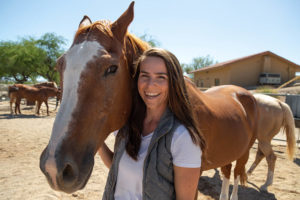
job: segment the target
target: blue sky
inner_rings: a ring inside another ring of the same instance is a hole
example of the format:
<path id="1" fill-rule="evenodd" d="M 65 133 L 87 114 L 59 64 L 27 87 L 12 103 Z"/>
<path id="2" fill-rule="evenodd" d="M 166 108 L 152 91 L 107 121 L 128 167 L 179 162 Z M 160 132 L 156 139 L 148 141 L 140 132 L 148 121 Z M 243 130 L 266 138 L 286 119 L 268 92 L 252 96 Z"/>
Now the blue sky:
<path id="1" fill-rule="evenodd" d="M 221 62 L 266 51 L 270 51 L 300 65 L 300 0 L 294 0 L 201 0 L 135 0 L 135 17 L 129 28 L 130 32 L 139 36 L 145 34 L 149 35 L 159 42 L 161 47 L 169 50 L 175 54 L 182 63 L 191 63 L 192 59 L 196 57 L 209 55 L 217 61 Z M 17 40 L 21 37 L 28 36 L 33 36 L 37 38 L 48 32 L 53 32 L 67 39 L 66 50 L 70 46 L 79 23 L 84 15 L 88 15 L 93 21 L 103 19 L 116 20 L 127 8 L 131 1 L 126 0 L 14 0 L 2 0 L 0 5 L 0 40 Z"/>

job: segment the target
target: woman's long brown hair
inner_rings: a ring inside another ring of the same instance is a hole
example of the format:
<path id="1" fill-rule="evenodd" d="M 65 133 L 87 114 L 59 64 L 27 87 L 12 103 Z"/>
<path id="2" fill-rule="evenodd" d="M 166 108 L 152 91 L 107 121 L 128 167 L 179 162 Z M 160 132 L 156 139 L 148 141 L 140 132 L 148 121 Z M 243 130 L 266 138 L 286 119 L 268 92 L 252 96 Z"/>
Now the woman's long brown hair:
<path id="1" fill-rule="evenodd" d="M 140 66 L 142 62 L 145 58 L 150 56 L 154 57 L 158 57 L 164 60 L 167 70 L 169 85 L 168 107 L 176 117 L 188 130 L 194 143 L 200 146 L 203 154 L 205 150 L 205 141 L 203 135 L 201 131 L 196 125 L 197 124 L 195 120 L 193 111 L 188 97 L 185 83 L 182 70 L 179 62 L 175 55 L 168 51 L 163 49 L 156 48 L 152 48 L 144 52 L 140 58 L 137 61 L 135 65 L 134 81 L 132 110 L 129 118 L 125 126 L 120 129 L 120 134 L 126 138 L 126 151 L 133 159 L 137 160 L 137 156 L 140 148 L 141 140 L 141 135 L 143 128 L 143 122 L 145 118 L 146 112 L 146 106 L 138 92 L 137 86 L 137 82 L 139 77 L 140 70 Z"/>

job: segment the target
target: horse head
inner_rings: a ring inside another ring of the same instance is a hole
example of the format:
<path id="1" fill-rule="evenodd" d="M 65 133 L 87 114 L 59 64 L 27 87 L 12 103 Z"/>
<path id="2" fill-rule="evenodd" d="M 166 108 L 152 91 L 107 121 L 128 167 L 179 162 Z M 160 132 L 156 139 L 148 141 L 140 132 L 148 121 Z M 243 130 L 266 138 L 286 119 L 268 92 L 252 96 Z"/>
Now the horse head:
<path id="1" fill-rule="evenodd" d="M 103 143 L 109 133 L 122 127 L 125 123 L 129 116 L 131 108 L 131 95 L 132 81 L 130 65 L 137 56 L 141 49 L 143 42 L 137 43 L 134 47 L 128 45 L 133 42 L 133 36 L 127 32 L 127 28 L 133 19 L 134 15 L 133 10 L 134 2 L 132 2 L 128 8 L 115 22 L 103 21 L 92 22 L 87 16 L 84 16 L 75 35 L 73 43 L 66 53 L 61 56 L 57 61 L 57 68 L 60 74 L 61 79 L 62 99 L 61 104 L 54 123 L 51 136 L 49 143 L 43 152 L 40 159 L 40 168 L 47 178 L 49 183 L 53 189 L 71 193 L 84 187 L 90 177 L 94 163 L 94 157 L 98 149 Z"/>

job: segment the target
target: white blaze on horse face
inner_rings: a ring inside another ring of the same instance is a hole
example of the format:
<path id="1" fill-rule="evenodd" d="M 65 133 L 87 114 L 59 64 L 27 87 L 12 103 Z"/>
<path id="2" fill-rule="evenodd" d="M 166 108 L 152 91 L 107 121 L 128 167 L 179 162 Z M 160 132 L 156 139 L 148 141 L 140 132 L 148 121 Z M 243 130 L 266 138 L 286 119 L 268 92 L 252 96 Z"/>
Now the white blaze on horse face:
<path id="1" fill-rule="evenodd" d="M 66 136 L 68 129 L 69 124 L 72 119 L 72 114 L 77 105 L 78 99 L 78 89 L 80 81 L 80 77 L 83 71 L 85 71 L 88 62 L 92 60 L 100 51 L 105 49 L 97 42 L 95 41 L 84 41 L 83 43 L 77 44 L 67 51 L 65 58 L 66 60 L 66 65 L 64 73 L 63 86 L 63 92 L 64 92 L 60 108 L 55 120 L 48 148 L 49 156 L 45 168 L 51 177 L 55 188 L 57 187 L 56 180 L 56 165 L 54 156 L 57 146 Z"/>

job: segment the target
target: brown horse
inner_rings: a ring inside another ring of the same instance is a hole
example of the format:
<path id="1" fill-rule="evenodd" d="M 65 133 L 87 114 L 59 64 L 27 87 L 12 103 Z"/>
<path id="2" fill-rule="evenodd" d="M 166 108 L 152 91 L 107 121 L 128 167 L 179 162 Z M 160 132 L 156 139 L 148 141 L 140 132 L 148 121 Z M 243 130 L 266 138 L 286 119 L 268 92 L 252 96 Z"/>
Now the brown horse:
<path id="1" fill-rule="evenodd" d="M 40 159 L 40 167 L 52 188 L 70 193 L 84 187 L 88 180 L 93 168 L 95 154 L 106 138 L 113 131 L 119 129 L 125 124 L 131 111 L 133 81 L 132 76 L 134 60 L 149 46 L 126 31 L 133 18 L 133 2 L 121 17 L 113 23 L 106 21 L 99 21 L 92 23 L 90 19 L 85 16 L 80 24 L 72 45 L 68 51 L 57 60 L 57 67 L 60 73 L 63 92 L 61 105 L 55 120 L 49 143 L 43 152 Z M 216 87 L 204 93 L 199 91 L 193 84 L 187 81 L 187 87 L 191 102 L 197 115 L 200 128 L 204 133 L 208 148 L 206 153 L 203 157 L 202 171 L 222 167 L 225 177 L 229 179 L 230 172 L 226 171 L 233 161 L 237 160 L 235 171 L 235 178 L 244 182 L 246 178 L 245 165 L 248 159 L 249 150 L 256 138 L 256 129 L 258 118 L 258 111 L 254 97 L 247 90 L 234 86 Z M 229 187 L 226 182 L 221 198 L 227 195 L 225 189 Z M 233 198 L 238 198 L 236 193 Z"/>
<path id="2" fill-rule="evenodd" d="M 59 96 L 59 92 L 57 88 L 49 87 L 42 87 L 44 86 L 35 87 L 22 84 L 13 84 L 15 85 L 9 87 L 9 91 L 10 103 L 11 113 L 13 113 L 12 108 L 12 102 L 15 101 L 15 113 L 19 112 L 21 115 L 20 107 L 20 103 L 22 98 L 24 98 L 28 101 L 33 102 L 37 101 L 36 112 L 39 116 L 39 111 L 42 103 L 44 102 L 47 108 L 47 115 L 49 115 L 48 98 L 50 97 Z"/>
<path id="3" fill-rule="evenodd" d="M 10 86 L 8 86 L 8 95 L 10 99 L 10 106 L 11 114 L 13 114 L 12 104 L 15 102 L 15 113 L 16 115 L 18 110 L 21 115 L 20 108 L 20 104 L 16 104 L 16 101 L 18 93 L 17 94 L 18 88 L 14 85 Z M 34 84 L 33 87 L 39 88 L 44 87 L 57 88 L 57 84 L 54 82 L 41 82 L 43 83 Z M 59 101 L 61 97 L 60 92 L 60 90 L 57 96 L 57 101 L 55 111 L 57 107 L 58 105 L 58 101 Z"/>
<path id="4" fill-rule="evenodd" d="M 249 169 L 247 173 L 251 175 L 253 171 L 265 156 L 267 161 L 268 167 L 268 172 L 266 181 L 261 187 L 261 189 L 267 191 L 268 186 L 273 183 L 273 177 L 276 159 L 276 156 L 272 150 L 271 141 L 274 136 L 278 134 L 281 129 L 285 132 L 287 140 L 287 150 L 289 159 L 293 160 L 294 155 L 296 146 L 295 129 L 295 125 L 293 115 L 289 105 L 275 98 L 262 94 L 254 94 L 260 111 L 260 118 L 257 138 L 258 140 L 258 148 L 255 160 Z"/>
<path id="5" fill-rule="evenodd" d="M 56 110 L 60 101 L 61 101 L 61 93 L 60 88 L 58 88 L 56 83 L 53 81 L 51 82 L 44 82 L 36 84 L 33 85 L 33 86 L 38 88 L 41 87 L 46 87 L 57 88 L 59 91 L 58 95 L 56 97 L 56 105 L 54 110 Z"/>
<path id="6" fill-rule="evenodd" d="M 42 87 L 46 87 L 57 88 L 59 92 L 56 99 L 56 106 L 54 110 L 56 110 L 60 101 L 61 101 L 61 92 L 60 88 L 58 88 L 56 83 L 52 81 L 53 82 L 44 82 L 36 84 L 33 85 L 33 86 L 38 88 Z"/>

